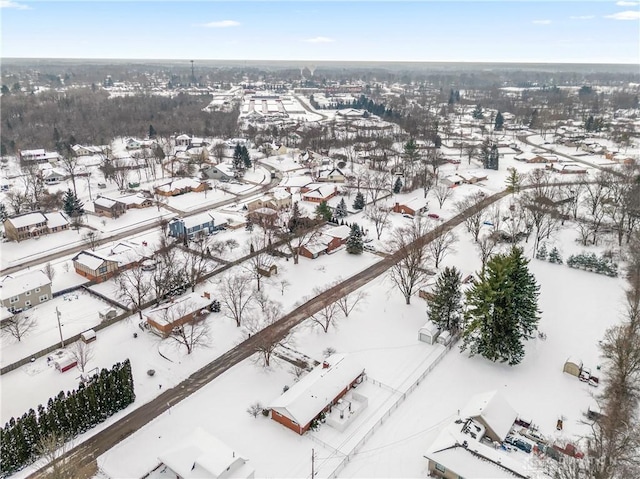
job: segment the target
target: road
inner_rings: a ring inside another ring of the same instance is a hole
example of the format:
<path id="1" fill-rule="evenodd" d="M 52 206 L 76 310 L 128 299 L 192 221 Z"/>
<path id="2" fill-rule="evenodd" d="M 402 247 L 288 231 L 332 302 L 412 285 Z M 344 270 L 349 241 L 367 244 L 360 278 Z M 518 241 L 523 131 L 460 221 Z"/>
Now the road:
<path id="1" fill-rule="evenodd" d="M 297 95 L 293 95 L 296 99 L 303 107 L 306 111 L 312 114 L 316 114 L 322 117 L 321 120 L 325 120 L 329 117 L 328 116 L 315 110 L 314 110 L 307 105 L 306 102 Z"/>
<path id="2" fill-rule="evenodd" d="M 234 203 L 267 191 L 278 184 L 281 180 L 281 176 L 277 176 L 256 190 L 227 199 L 214 204 L 209 204 L 188 212 L 181 213 L 181 217 L 187 217 L 230 204 Z M 0 275 L 7 275 L 27 268 L 33 266 L 39 265 L 46 261 L 50 261 L 58 259 L 62 257 L 77 253 L 87 248 L 87 244 L 82 244 L 64 249 L 50 254 L 44 257 L 26 261 L 18 265 L 0 270 Z M 156 228 L 157 224 L 148 224 L 132 228 L 99 240 L 97 246 L 110 242 L 124 239 L 134 235 L 140 234 Z M 269 169 L 268 165 L 262 165 Z"/>
<path id="3" fill-rule="evenodd" d="M 259 332 L 203 367 L 173 388 L 166 390 L 152 401 L 137 408 L 96 435 L 73 448 L 63 457 L 74 471 L 86 469 L 94 462 L 96 458 L 139 429 L 210 382 L 223 373 L 255 353 L 259 344 L 266 340 L 277 340 L 286 336 L 290 330 L 326 305 L 356 290 L 385 272 L 402 258 L 402 254 L 398 252 L 390 255 L 368 268 L 323 292 L 289 313 L 272 325 Z M 443 223 L 413 243 L 417 245 L 424 245 L 462 223 L 466 217 L 486 207 L 507 195 L 508 191 L 502 191 L 484 199 L 464 212 Z M 47 477 L 42 467 L 28 478 Z"/>

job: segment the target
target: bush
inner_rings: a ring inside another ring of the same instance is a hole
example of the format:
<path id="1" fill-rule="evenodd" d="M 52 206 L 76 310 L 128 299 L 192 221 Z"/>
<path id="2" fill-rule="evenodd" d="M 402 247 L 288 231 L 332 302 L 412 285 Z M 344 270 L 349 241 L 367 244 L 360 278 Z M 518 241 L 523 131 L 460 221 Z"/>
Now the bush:
<path id="1" fill-rule="evenodd" d="M 261 413 L 264 414 L 264 410 L 263 407 L 260 402 L 256 402 L 251 405 L 247 408 L 247 412 L 252 416 L 255 418 Z"/>

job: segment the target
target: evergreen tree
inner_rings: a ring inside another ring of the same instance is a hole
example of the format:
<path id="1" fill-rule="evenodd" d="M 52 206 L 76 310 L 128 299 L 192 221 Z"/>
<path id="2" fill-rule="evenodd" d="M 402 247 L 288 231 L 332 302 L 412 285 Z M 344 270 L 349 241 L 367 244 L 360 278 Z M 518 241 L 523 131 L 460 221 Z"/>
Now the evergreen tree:
<path id="1" fill-rule="evenodd" d="M 504 122 L 504 118 L 501 112 L 499 110 L 495 118 L 494 129 L 496 131 L 501 131 L 503 130 Z"/>
<path id="2" fill-rule="evenodd" d="M 454 333 L 459 329 L 462 313 L 461 273 L 454 267 L 446 267 L 437 278 L 432 298 L 427 301 L 427 310 L 429 319 L 442 329 L 448 330 Z"/>
<path id="3" fill-rule="evenodd" d="M 353 204 L 353 208 L 357 210 L 362 210 L 365 206 L 365 202 L 364 195 L 359 190 L 356 194 L 356 196 Z"/>
<path id="4" fill-rule="evenodd" d="M 449 105 L 453 105 L 455 102 L 455 94 L 453 89 L 451 89 L 450 92 L 448 103 Z"/>
<path id="5" fill-rule="evenodd" d="M 357 223 L 353 223 L 346 243 L 346 248 L 348 253 L 353 254 L 361 254 L 363 251 L 363 237 L 361 229 Z"/>
<path id="6" fill-rule="evenodd" d="M 557 248 L 558 247 L 553 247 L 550 253 L 548 258 L 549 262 L 556 264 L 563 264 L 563 261 Z"/>
<path id="7" fill-rule="evenodd" d="M 322 201 L 316 208 L 315 210 L 315 214 L 318 219 L 321 219 L 325 221 L 330 221 L 332 217 L 332 212 L 326 201 Z"/>
<path id="8" fill-rule="evenodd" d="M 546 244 L 543 243 L 538 249 L 536 253 L 536 258 L 543 261 L 547 260 L 548 253 L 547 251 Z"/>
<path id="9" fill-rule="evenodd" d="M 344 199 L 343 197 L 337 206 L 335 211 L 335 215 L 337 219 L 341 219 L 347 216 L 348 213 L 346 204 Z"/>
<path id="10" fill-rule="evenodd" d="M 0 203 L 0 221 L 3 222 L 8 218 L 8 215 L 5 204 L 4 203 Z"/>
<path id="11" fill-rule="evenodd" d="M 506 180 L 507 190 L 511 193 L 517 193 L 520 191 L 522 180 L 521 176 L 515 168 L 509 168 L 509 175 Z"/>
<path id="12" fill-rule="evenodd" d="M 156 131 L 153 126 L 153 125 L 150 124 L 149 127 L 148 137 L 151 139 L 154 139 L 156 136 Z"/>
<path id="13" fill-rule="evenodd" d="M 483 110 L 480 104 L 477 104 L 475 108 L 472 113 L 472 117 L 475 119 L 483 119 L 484 117 Z"/>
<path id="14" fill-rule="evenodd" d="M 237 172 L 244 170 L 244 162 L 242 152 L 242 148 L 239 143 L 236 143 L 232 159 L 232 163 L 233 169 Z"/>
<path id="15" fill-rule="evenodd" d="M 401 178 L 402 177 L 397 177 L 393 187 L 393 193 L 397 194 L 400 193 L 401 190 L 403 185 Z"/>
<path id="16" fill-rule="evenodd" d="M 247 169 L 251 168 L 252 164 L 251 156 L 250 155 L 247 148 L 243 145 L 241 148 L 241 152 L 240 152 L 243 165 L 245 169 Z"/>
<path id="17" fill-rule="evenodd" d="M 498 170 L 499 168 L 499 155 L 498 148 L 496 144 L 493 144 L 490 149 L 487 163 L 484 167 L 488 169 Z"/>
<path id="18" fill-rule="evenodd" d="M 480 273 L 479 280 L 466 292 L 467 308 L 461 350 L 469 349 L 471 355 L 479 354 L 492 361 L 508 362 L 511 366 L 520 363 L 524 356 L 524 341 L 530 338 L 537 327 L 539 316 L 537 304 L 540 289 L 528 268 L 528 261 L 524 258 L 522 249 L 513 247 L 509 254 L 494 255 L 487 263 L 485 271 Z"/>
<path id="19" fill-rule="evenodd" d="M 79 200 L 75 194 L 71 189 L 68 189 L 63 199 L 63 211 L 70 217 L 78 217 L 84 214 L 84 210 L 83 203 Z"/>

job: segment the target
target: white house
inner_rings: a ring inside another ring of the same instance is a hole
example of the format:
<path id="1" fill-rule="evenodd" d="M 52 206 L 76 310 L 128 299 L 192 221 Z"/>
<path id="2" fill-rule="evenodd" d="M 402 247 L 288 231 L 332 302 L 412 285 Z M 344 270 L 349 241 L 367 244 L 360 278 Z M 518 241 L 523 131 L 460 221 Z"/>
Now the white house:
<path id="1" fill-rule="evenodd" d="M 160 471 L 164 464 L 167 478 L 176 477 L 182 479 L 253 479 L 255 475 L 254 469 L 248 464 L 248 460 L 224 443 L 198 426 L 185 438 L 176 442 L 176 446 L 159 455 L 157 459 L 161 462 Z"/>

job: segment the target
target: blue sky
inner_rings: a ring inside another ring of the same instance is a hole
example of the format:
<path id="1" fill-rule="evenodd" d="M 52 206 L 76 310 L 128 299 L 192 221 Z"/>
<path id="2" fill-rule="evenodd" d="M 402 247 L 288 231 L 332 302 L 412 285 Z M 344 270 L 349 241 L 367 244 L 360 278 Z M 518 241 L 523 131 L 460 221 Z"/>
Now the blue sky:
<path id="1" fill-rule="evenodd" d="M 488 1 L 285 1 L 91 1 L 41 1 L 0 0 L 1 57 L 63 58 L 297 60 L 526 62 L 623 63 L 640 64 L 640 1 L 631 0 L 611 1 L 500 0 Z"/>

